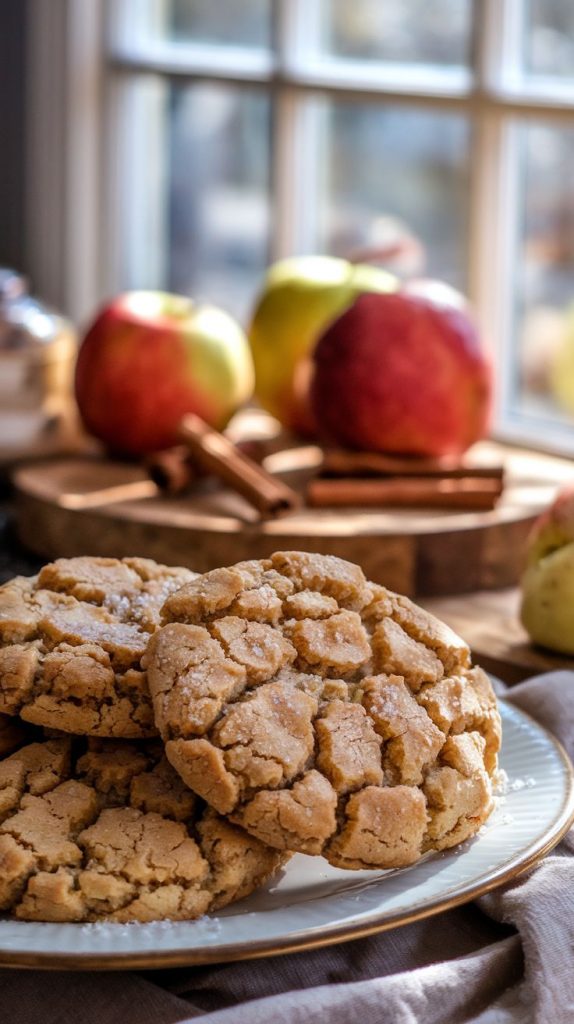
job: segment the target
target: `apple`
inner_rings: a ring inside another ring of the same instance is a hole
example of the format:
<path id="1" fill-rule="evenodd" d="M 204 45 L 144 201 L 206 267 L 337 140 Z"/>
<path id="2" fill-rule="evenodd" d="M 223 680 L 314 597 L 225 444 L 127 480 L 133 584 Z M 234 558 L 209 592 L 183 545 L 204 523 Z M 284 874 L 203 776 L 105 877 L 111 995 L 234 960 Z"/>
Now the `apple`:
<path id="1" fill-rule="evenodd" d="M 462 293 L 446 282 L 431 278 L 414 278 L 401 285 L 401 294 L 416 296 L 426 300 L 436 308 L 449 309 L 457 309 L 472 317 L 471 308 L 467 298 Z"/>
<path id="2" fill-rule="evenodd" d="M 555 347 L 554 353 L 551 359 L 550 378 L 553 394 L 560 406 L 570 415 L 574 415 L 574 305 L 571 305 L 562 315 L 563 320 L 562 333 L 559 343 Z"/>
<path id="3" fill-rule="evenodd" d="M 467 309 L 447 286 L 436 288 L 434 296 L 428 282 L 410 286 L 394 293 L 361 295 L 319 338 L 314 353 L 314 369 L 311 398 L 316 420 L 327 439 L 354 448 L 419 456 L 461 454 L 487 432 L 491 401 L 491 372 L 476 329 Z"/>
<path id="4" fill-rule="evenodd" d="M 315 434 L 315 428 L 308 401 L 312 349 L 321 332 L 363 292 L 390 292 L 398 287 L 398 281 L 393 275 L 380 268 L 366 264 L 354 264 L 339 258 L 324 256 L 302 256 L 283 260 L 274 264 L 267 273 L 262 292 L 256 303 L 248 333 L 254 361 L 256 379 L 255 392 L 262 406 L 279 419 L 286 427 L 305 434 Z"/>
<path id="5" fill-rule="evenodd" d="M 531 307 L 525 312 L 521 327 L 519 342 L 521 382 L 522 387 L 528 392 L 539 395 L 550 395 L 557 390 L 561 391 L 568 377 L 561 365 L 564 347 L 568 344 L 568 336 L 572 332 L 571 313 L 565 316 L 563 311 L 549 306 L 538 305 Z M 574 381 L 571 369 L 569 378 Z"/>
<path id="6" fill-rule="evenodd" d="M 189 298 L 164 292 L 134 291 L 119 296 L 101 310 L 85 336 L 78 355 L 75 383 L 78 406 L 86 429 L 113 451 L 129 455 L 140 455 L 176 444 L 178 423 L 186 413 L 193 412 L 218 429 L 223 428 L 231 416 L 252 394 L 254 373 L 248 342 L 242 330 L 230 316 L 216 307 L 196 304 Z"/>
<path id="7" fill-rule="evenodd" d="M 569 486 L 561 491 L 548 509 L 537 520 L 532 530 L 528 544 L 528 562 L 522 581 L 521 619 L 527 631 L 534 642 L 562 653 L 574 655 L 574 486 Z"/>

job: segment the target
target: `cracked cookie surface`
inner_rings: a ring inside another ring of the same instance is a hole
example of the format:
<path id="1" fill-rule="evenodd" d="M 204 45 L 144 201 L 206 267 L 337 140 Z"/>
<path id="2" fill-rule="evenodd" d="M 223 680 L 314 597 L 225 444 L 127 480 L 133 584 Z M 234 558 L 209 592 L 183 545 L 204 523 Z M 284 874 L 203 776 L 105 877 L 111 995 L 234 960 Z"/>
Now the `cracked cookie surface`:
<path id="1" fill-rule="evenodd" d="M 150 635 L 158 627 L 161 605 L 173 591 L 196 577 L 190 570 L 159 565 L 148 559 L 82 557 L 58 560 L 43 567 L 36 578 L 19 577 L 0 587 L 0 713 L 15 715 L 32 724 L 74 733 L 126 738 L 145 737 L 156 733 L 146 677 L 140 663 Z"/>
<path id="2" fill-rule="evenodd" d="M 241 563 L 204 574 L 168 597 L 161 612 L 165 625 L 152 636 L 145 659 L 156 719 L 169 760 L 189 787 L 214 808 L 275 848 L 324 855 L 333 865 L 348 868 L 394 868 L 411 864 L 427 851 L 446 849 L 475 834 L 492 809 L 492 782 L 500 741 L 500 717 L 489 679 L 479 667 L 472 667 L 468 647 L 448 627 L 405 598 L 367 581 L 359 567 L 334 557 L 297 552 L 278 552 L 266 560 Z"/>
<path id="3" fill-rule="evenodd" d="M 165 759 L 160 743 L 62 737 L 26 745 L 0 762 L 0 910 L 23 920 L 70 922 L 106 920 L 115 921 L 191 920 L 243 897 L 265 882 L 287 858 L 220 817 L 194 796 Z"/>

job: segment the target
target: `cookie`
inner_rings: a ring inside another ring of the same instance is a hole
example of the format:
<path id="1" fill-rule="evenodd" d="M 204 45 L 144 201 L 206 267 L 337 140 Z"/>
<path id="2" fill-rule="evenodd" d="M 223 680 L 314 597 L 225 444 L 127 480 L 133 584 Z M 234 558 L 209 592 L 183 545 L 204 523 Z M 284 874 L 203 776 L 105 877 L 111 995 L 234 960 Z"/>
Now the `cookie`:
<path id="1" fill-rule="evenodd" d="M 212 571 L 189 583 L 168 598 L 161 613 L 166 624 L 152 636 L 145 659 L 156 722 L 164 740 L 167 757 L 189 787 L 215 809 L 275 848 L 324 855 L 332 865 L 347 868 L 395 868 L 411 864 L 427 851 L 448 848 L 474 835 L 492 808 L 492 781 L 500 742 L 500 718 L 489 679 L 480 668 L 471 666 L 468 647 L 447 627 L 407 599 L 367 581 L 360 567 L 333 557 L 296 552 L 278 553 L 267 559 Z"/>
<path id="2" fill-rule="evenodd" d="M 200 804 L 165 759 L 159 743 L 61 738 L 29 744 L 0 762 L 0 910 L 23 920 L 69 922 L 106 920 L 117 921 L 189 920 L 238 900 L 265 882 L 286 858 Z"/>
<path id="3" fill-rule="evenodd" d="M 146 677 L 140 663 L 150 635 L 158 626 L 161 606 L 169 594 L 196 576 L 187 569 L 164 567 L 146 559 L 84 557 L 58 560 L 45 566 L 35 578 L 18 577 L 0 588 L 0 713 L 19 716 L 30 723 L 77 734 L 127 738 L 145 737 L 156 733 Z"/>
<path id="4" fill-rule="evenodd" d="M 0 757 L 6 756 L 23 744 L 27 740 L 28 734 L 33 732 L 33 730 L 17 719 L 7 715 L 0 714 Z"/>

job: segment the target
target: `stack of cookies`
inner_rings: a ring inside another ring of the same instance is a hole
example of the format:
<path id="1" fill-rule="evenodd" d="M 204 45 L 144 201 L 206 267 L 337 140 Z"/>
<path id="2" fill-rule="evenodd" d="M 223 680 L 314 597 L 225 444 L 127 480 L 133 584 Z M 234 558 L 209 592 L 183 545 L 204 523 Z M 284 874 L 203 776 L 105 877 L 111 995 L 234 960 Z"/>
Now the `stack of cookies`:
<path id="1" fill-rule="evenodd" d="M 359 567 L 331 556 L 281 551 L 266 559 L 215 570 L 202 576 L 142 559 L 64 558 L 44 567 L 37 578 L 12 580 L 0 589 L 0 910 L 25 920 L 63 921 L 191 919 L 241 898 L 265 882 L 293 852 L 321 855 L 333 865 L 353 870 L 406 867 L 428 852 L 446 849 L 474 835 L 490 813 L 501 722 L 488 677 L 471 663 L 468 648 L 451 630 L 406 599 L 366 580 Z"/>

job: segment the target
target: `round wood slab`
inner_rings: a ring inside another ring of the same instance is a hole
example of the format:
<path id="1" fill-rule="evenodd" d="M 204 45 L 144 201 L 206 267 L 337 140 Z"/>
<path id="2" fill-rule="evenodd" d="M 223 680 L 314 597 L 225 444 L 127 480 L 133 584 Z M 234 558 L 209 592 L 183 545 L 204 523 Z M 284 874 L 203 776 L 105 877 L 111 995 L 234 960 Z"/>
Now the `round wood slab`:
<path id="1" fill-rule="evenodd" d="M 175 498 L 160 495 L 139 466 L 90 457 L 67 457 L 21 467 L 15 474 L 19 536 L 26 545 L 47 558 L 86 554 L 112 556 L 140 555 L 202 571 L 244 559 L 265 557 L 276 550 L 296 549 L 330 553 L 359 563 L 369 578 L 410 595 L 443 595 L 514 585 L 522 571 L 526 538 L 534 518 L 552 499 L 558 487 L 572 476 L 572 464 L 565 460 L 487 443 L 481 446 L 485 458 L 505 460 L 507 486 L 497 509 L 487 512 L 356 509 L 331 510 L 305 508 L 278 519 L 261 521 L 255 511 L 239 496 L 211 480 L 189 495 Z M 320 451 L 312 445 L 274 452 L 265 461 L 265 466 L 295 486 L 303 486 L 320 461 Z"/>

